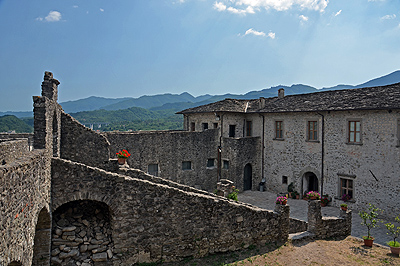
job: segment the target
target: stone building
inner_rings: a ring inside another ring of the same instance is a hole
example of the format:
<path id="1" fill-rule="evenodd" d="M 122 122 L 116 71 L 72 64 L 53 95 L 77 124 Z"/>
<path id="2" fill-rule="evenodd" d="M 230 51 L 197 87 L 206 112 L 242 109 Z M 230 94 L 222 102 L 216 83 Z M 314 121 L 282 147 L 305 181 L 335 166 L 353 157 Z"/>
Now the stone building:
<path id="1" fill-rule="evenodd" d="M 302 194 L 308 191 L 318 191 L 332 197 L 334 206 L 342 203 L 343 193 L 350 196 L 349 206 L 357 209 L 364 208 L 365 204 L 372 203 L 384 210 L 386 216 L 395 216 L 400 213 L 400 209 L 396 201 L 390 199 L 399 198 L 400 191 L 400 83 L 388 86 L 320 92 L 307 94 L 285 96 L 283 88 L 279 90 L 278 97 L 249 100 L 226 99 L 222 101 L 181 111 L 184 116 L 184 128 L 188 131 L 206 131 L 210 128 L 218 128 L 220 139 L 220 168 L 224 169 L 225 160 L 229 162 L 229 166 L 234 165 L 234 172 L 224 173 L 225 177 L 234 181 L 240 189 L 257 189 L 260 182 L 264 180 L 267 191 L 285 192 L 289 184 L 293 182 L 295 189 Z"/>
<path id="2" fill-rule="evenodd" d="M 190 256 L 197 257 L 274 242 L 286 242 L 290 233 L 308 230 L 318 238 L 348 236 L 351 229 L 351 212 L 341 212 L 339 218 L 321 219 L 320 206 L 317 202 L 309 202 L 309 223 L 289 218 L 289 206 L 276 206 L 274 212 L 220 197 L 210 192 L 222 178 L 232 180 L 240 190 L 257 189 L 258 182 L 265 180 L 269 190 L 282 191 L 288 182 L 294 182 L 298 190 L 318 189 L 335 195 L 338 180 L 350 180 L 352 185 L 342 188 L 352 193 L 355 204 L 367 202 L 366 194 L 373 191 L 376 196 L 398 195 L 398 164 L 392 162 L 398 159 L 398 111 L 399 85 L 337 93 L 341 95 L 328 101 L 324 94 L 293 96 L 245 101 L 227 99 L 217 103 L 183 111 L 186 131 L 130 132 L 116 132 L 99 134 L 85 127 L 63 111 L 57 100 L 59 81 L 46 71 L 42 85 L 42 96 L 34 96 L 34 135 L 0 135 L 0 266 L 37 265 L 132 265 L 143 262 L 176 261 Z M 126 148 L 132 155 L 124 166 L 118 165 L 115 153 Z M 336 105 L 346 106 L 343 95 L 349 97 L 369 96 L 355 104 L 340 111 Z M 385 104 L 366 101 L 376 94 L 385 98 Z M 306 111 L 301 107 L 317 100 L 321 103 Z M 355 125 L 348 133 L 342 123 Z M 342 136 L 351 136 L 343 145 L 340 141 Z M 314 131 L 306 131 L 310 124 Z M 305 131 L 313 134 L 311 140 Z"/>

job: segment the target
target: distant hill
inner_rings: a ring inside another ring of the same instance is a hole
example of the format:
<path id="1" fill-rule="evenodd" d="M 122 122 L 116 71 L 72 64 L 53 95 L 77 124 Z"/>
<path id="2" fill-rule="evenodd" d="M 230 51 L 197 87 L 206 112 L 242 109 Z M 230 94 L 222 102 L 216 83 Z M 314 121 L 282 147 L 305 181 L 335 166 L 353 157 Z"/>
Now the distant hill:
<path id="1" fill-rule="evenodd" d="M 33 127 L 30 126 L 15 116 L 11 115 L 0 116 L 0 132 L 5 132 L 14 131 L 17 133 L 29 133 L 33 132 Z"/>
<path id="2" fill-rule="evenodd" d="M 92 96 L 87 98 L 77 100 L 64 102 L 60 103 L 60 104 L 65 112 L 70 113 L 84 111 L 89 111 L 101 109 L 105 106 L 118 103 L 126 100 L 130 98 L 119 98 L 115 99 Z"/>

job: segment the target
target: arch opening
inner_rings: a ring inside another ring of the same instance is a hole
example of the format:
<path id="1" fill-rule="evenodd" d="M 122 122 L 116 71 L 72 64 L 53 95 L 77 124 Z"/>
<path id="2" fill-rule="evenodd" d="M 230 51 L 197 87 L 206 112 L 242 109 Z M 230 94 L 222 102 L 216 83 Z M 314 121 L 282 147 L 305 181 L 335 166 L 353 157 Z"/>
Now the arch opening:
<path id="1" fill-rule="evenodd" d="M 50 214 L 46 208 L 47 207 L 43 207 L 39 213 L 35 230 L 32 265 L 50 265 L 50 256 L 51 230 L 51 221 Z"/>
<path id="2" fill-rule="evenodd" d="M 319 191 L 319 184 L 317 176 L 312 172 L 305 172 L 303 176 L 303 182 L 302 180 L 303 186 L 303 195 L 305 192 L 314 191 Z"/>
<path id="3" fill-rule="evenodd" d="M 14 261 L 10 263 L 9 262 L 8 266 L 22 266 L 22 263 L 18 261 Z"/>
<path id="4" fill-rule="evenodd" d="M 244 170 L 244 183 L 243 190 L 251 190 L 252 188 L 252 167 L 250 163 L 249 163 L 245 165 Z"/>
<path id="5" fill-rule="evenodd" d="M 105 263 L 101 265 L 112 265 L 112 261 L 114 246 L 112 238 L 111 217 L 110 209 L 106 203 L 90 200 L 79 200 L 66 203 L 57 208 L 53 214 L 52 246 L 51 259 L 53 264 L 63 265 L 67 263 L 77 264 L 88 263 L 92 265 L 98 262 Z"/>

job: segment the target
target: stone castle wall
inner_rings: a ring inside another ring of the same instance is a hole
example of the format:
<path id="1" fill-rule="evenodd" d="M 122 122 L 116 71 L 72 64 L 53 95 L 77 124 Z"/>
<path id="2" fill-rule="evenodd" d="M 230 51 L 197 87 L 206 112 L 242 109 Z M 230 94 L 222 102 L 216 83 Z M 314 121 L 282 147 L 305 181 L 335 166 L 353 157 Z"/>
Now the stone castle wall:
<path id="1" fill-rule="evenodd" d="M 18 158 L 22 157 L 29 151 L 28 140 L 29 139 L 9 140 L 1 140 L 0 138 L 0 165 L 3 165 L 10 162 L 14 161 Z"/>
<path id="2" fill-rule="evenodd" d="M 130 167 L 147 172 L 149 164 L 154 164 L 158 165 L 158 176 L 164 178 L 193 187 L 209 191 L 213 191 L 216 187 L 218 175 L 217 168 L 218 145 L 219 141 L 217 129 L 212 129 L 202 132 L 172 131 L 128 132 L 118 132 L 104 133 L 111 145 L 110 147 L 111 157 L 116 158 L 116 153 L 125 148 L 131 155 L 127 162 Z M 186 170 L 182 170 L 182 161 L 191 161 L 191 168 Z M 213 167 L 207 167 L 207 163 L 208 159 L 214 159 L 215 163 Z"/>
<path id="3" fill-rule="evenodd" d="M 41 265 L 38 261 L 49 264 L 49 249 L 50 237 L 49 233 L 50 224 L 45 222 L 46 220 L 50 221 L 49 205 L 50 201 L 50 160 L 44 150 L 37 150 L 30 152 L 25 152 L 24 156 L 16 158 L 12 161 L 6 161 L 6 164 L 0 166 L 0 193 L 1 197 L 0 210 L 0 266 L 7 265 L 12 262 L 18 262 L 24 265 Z M 36 243 L 36 250 L 33 249 Z M 24 146 L 28 143 L 25 141 Z M 41 226 L 37 226 L 40 222 Z"/>
<path id="4" fill-rule="evenodd" d="M 110 154 L 109 148 L 110 144 L 105 137 L 84 126 L 68 114 L 61 112 L 61 137 L 60 150 L 61 158 L 83 163 L 92 166 L 100 167 L 109 160 Z"/>
<path id="5" fill-rule="evenodd" d="M 267 242 L 283 241 L 287 240 L 289 229 L 289 207 L 285 206 L 279 213 L 265 210 L 249 205 L 239 203 L 220 197 L 183 191 L 179 189 L 146 181 L 111 173 L 81 164 L 59 159 L 52 159 L 52 171 L 53 175 L 52 190 L 53 198 L 52 209 L 55 210 L 64 204 L 72 201 L 89 200 L 103 202 L 110 208 L 112 229 L 111 236 L 113 244 L 112 256 L 106 256 L 108 261 L 114 261 L 115 265 L 131 265 L 138 262 L 158 261 L 162 259 L 166 261 L 177 260 L 190 256 L 200 257 L 210 253 L 224 252 L 230 250 L 237 250 L 252 244 L 263 244 Z M 80 246 L 72 246 L 70 252 L 80 248 Z"/>

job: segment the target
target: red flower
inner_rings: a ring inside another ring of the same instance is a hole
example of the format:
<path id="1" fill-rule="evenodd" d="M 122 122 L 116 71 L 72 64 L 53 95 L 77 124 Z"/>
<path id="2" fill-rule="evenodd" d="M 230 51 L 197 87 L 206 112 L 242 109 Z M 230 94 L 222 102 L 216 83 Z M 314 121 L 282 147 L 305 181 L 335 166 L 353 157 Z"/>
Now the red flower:
<path id="1" fill-rule="evenodd" d="M 131 155 L 128 151 L 124 149 L 125 150 L 120 151 L 117 153 L 116 154 L 118 158 L 127 158 L 131 156 Z"/>

